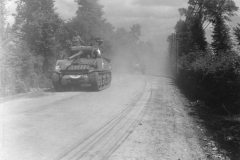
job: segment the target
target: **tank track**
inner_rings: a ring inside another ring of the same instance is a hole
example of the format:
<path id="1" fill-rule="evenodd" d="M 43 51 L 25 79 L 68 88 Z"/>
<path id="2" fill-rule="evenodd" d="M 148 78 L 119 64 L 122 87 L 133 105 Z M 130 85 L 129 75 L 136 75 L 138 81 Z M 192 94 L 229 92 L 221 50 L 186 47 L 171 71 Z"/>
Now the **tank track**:
<path id="1" fill-rule="evenodd" d="M 99 91 L 105 89 L 109 87 L 111 83 L 112 76 L 110 71 L 105 71 L 97 72 L 98 71 L 90 73 L 89 77 L 90 79 L 91 86 L 94 91 Z"/>
<path id="2" fill-rule="evenodd" d="M 59 92 L 63 91 L 64 88 L 63 87 L 60 81 L 60 75 L 58 73 L 54 73 L 52 77 L 52 83 L 56 91 Z"/>

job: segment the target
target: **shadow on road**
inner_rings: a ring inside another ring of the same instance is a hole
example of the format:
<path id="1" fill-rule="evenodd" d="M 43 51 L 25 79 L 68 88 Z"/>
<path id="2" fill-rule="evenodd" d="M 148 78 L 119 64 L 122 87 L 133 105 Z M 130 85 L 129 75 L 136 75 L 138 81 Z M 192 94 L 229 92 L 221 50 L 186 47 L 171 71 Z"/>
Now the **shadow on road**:
<path id="1" fill-rule="evenodd" d="M 41 97 L 49 96 L 49 94 L 65 93 L 80 92 L 78 93 L 83 92 L 96 92 L 90 89 L 92 88 L 88 87 L 70 87 L 65 89 L 63 90 L 65 91 L 59 92 L 55 91 L 55 90 L 56 89 L 52 88 L 47 89 L 34 92 L 26 93 L 27 94 L 22 94 L 6 98 L 5 97 L 5 102 L 8 101 L 9 101 L 19 98 L 23 97 L 30 98 L 43 98 Z"/>
<path id="2" fill-rule="evenodd" d="M 209 159 L 216 159 L 217 156 L 219 159 L 228 160 L 240 160 L 240 143 L 239 139 L 240 135 L 240 123 L 235 121 L 231 121 L 220 118 L 212 113 L 209 106 L 206 105 L 202 102 L 194 98 L 192 94 L 188 90 L 190 88 L 184 88 L 176 84 L 180 90 L 183 95 L 188 99 L 190 103 L 187 107 L 189 111 L 189 116 L 193 118 L 196 123 L 196 127 L 195 129 L 196 133 L 199 137 L 199 141 L 204 151 Z M 219 106 L 219 110 L 220 108 L 222 106 Z"/>
<path id="3" fill-rule="evenodd" d="M 73 86 L 72 88 L 71 86 L 64 89 L 64 90 L 59 93 L 63 92 L 95 92 L 90 88 L 92 87 L 77 87 Z M 52 88 L 50 89 L 44 90 L 45 93 L 58 93 L 54 88 Z"/>

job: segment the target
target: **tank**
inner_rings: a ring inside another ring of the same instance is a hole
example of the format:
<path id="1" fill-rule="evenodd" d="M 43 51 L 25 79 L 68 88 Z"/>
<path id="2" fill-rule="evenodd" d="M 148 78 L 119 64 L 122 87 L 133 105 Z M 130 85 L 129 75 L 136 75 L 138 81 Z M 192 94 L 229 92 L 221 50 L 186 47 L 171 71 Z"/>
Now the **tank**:
<path id="1" fill-rule="evenodd" d="M 129 64 L 129 69 L 130 73 L 141 72 L 143 74 L 147 73 L 146 72 L 146 68 L 145 61 L 138 58 L 132 58 L 132 59 Z"/>
<path id="2" fill-rule="evenodd" d="M 99 91 L 109 87 L 111 83 L 112 76 L 111 69 L 110 60 L 102 57 L 101 52 L 98 46 L 96 45 L 83 46 L 78 44 L 79 45 L 74 45 L 70 47 L 71 52 L 72 56 L 69 57 L 61 60 L 57 60 L 54 72 L 52 78 L 52 83 L 56 91 L 63 91 L 65 87 L 69 86 L 70 85 L 74 85 L 79 86 L 86 85 L 92 88 L 92 90 Z"/>

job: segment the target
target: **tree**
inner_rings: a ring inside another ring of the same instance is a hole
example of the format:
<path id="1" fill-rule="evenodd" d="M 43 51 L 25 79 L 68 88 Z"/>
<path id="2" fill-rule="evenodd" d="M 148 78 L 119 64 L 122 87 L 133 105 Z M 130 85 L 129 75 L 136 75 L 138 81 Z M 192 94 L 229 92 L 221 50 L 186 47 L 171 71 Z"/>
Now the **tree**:
<path id="1" fill-rule="evenodd" d="M 203 0 L 189 0 L 188 2 L 189 6 L 187 10 L 187 12 L 184 10 L 180 10 L 183 12 L 180 12 L 186 15 L 188 20 L 191 20 L 195 18 L 193 17 L 200 15 L 198 14 L 202 14 L 201 19 L 201 24 L 203 24 L 206 22 L 214 22 L 216 18 L 216 14 L 217 15 L 221 14 L 224 18 L 226 20 L 230 20 L 230 17 L 234 16 L 236 11 L 238 10 L 238 8 L 233 0 L 213 0 L 209 1 Z"/>
<path id="2" fill-rule="evenodd" d="M 175 33 L 184 34 L 188 36 L 184 36 L 185 40 L 185 47 L 183 48 L 184 52 L 188 53 L 189 51 L 193 51 L 200 50 L 205 51 L 206 49 L 207 44 L 206 40 L 205 33 L 203 26 L 204 15 L 203 10 L 203 0 L 189 0 L 189 4 L 188 9 L 182 8 L 179 9 L 179 12 L 181 16 L 184 15 L 186 16 L 186 19 L 184 23 L 182 20 L 179 21 L 175 27 L 175 31 L 177 29 L 178 32 Z M 183 24 L 185 28 L 182 27 Z M 177 26 L 178 28 L 178 29 L 176 28 Z M 184 29 L 184 33 L 183 30 L 183 29 Z M 180 52 L 181 54 L 181 49 Z"/>
<path id="3" fill-rule="evenodd" d="M 224 51 L 224 52 L 231 49 L 231 40 L 230 33 L 229 35 L 230 30 L 225 21 L 231 21 L 231 17 L 235 15 L 235 13 L 238 9 L 238 8 L 232 0 L 225 0 L 217 1 L 219 0 L 214 0 L 209 3 L 205 3 L 205 6 L 208 12 L 207 17 L 206 19 L 211 23 L 212 23 L 214 27 L 213 32 L 212 38 L 213 38 L 212 46 L 216 54 L 217 53 L 218 55 L 219 51 Z"/>
<path id="4" fill-rule="evenodd" d="M 124 28 L 117 28 L 117 29 L 114 35 L 113 40 L 113 45 L 117 54 L 118 53 L 121 51 L 121 54 L 127 54 L 127 56 L 134 54 L 138 52 L 139 52 L 138 49 L 140 47 L 137 47 L 138 43 L 140 43 L 141 30 L 141 26 L 138 24 L 134 24 L 130 27 L 130 31 L 128 31 Z"/>
<path id="5" fill-rule="evenodd" d="M 237 12 L 239 8 L 238 8 L 233 0 L 212 0 L 210 1 L 205 1 L 204 4 L 204 8 L 205 8 L 204 12 L 205 16 L 205 20 L 209 22 L 213 22 L 213 23 L 219 18 L 216 16 L 221 15 L 224 20 L 231 21 L 231 17 L 235 15 L 236 15 L 236 10 Z"/>
<path id="6" fill-rule="evenodd" d="M 200 13 L 199 17 L 197 17 L 193 20 L 192 21 L 192 22 L 190 26 L 190 46 L 189 44 L 190 48 L 188 49 L 193 50 L 198 50 L 205 51 L 207 46 L 207 42 L 206 40 L 205 33 L 202 23 L 201 24 L 201 19 L 202 15 Z"/>
<path id="7" fill-rule="evenodd" d="M 112 43 L 114 50 L 115 54 L 119 54 L 120 53 L 122 57 L 126 57 L 133 53 L 132 48 L 133 42 L 131 38 L 131 35 L 125 28 L 121 27 L 122 28 L 117 28 L 114 35 Z"/>
<path id="8" fill-rule="evenodd" d="M 5 29 L 4 28 L 6 24 L 6 18 L 7 14 L 6 7 L 7 0 L 0 0 L 0 38 L 3 38 L 4 36 L 4 31 Z"/>
<path id="9" fill-rule="evenodd" d="M 203 52 L 206 48 L 207 44 L 205 36 L 205 30 L 207 26 L 211 23 L 212 23 L 214 27 L 219 27 L 214 30 L 214 37 L 216 37 L 215 35 L 219 31 L 221 31 L 218 29 L 223 27 L 222 25 L 221 27 L 217 26 L 226 22 L 223 21 L 230 21 L 232 16 L 236 14 L 235 13 L 238 9 L 233 0 L 213 0 L 209 1 L 203 0 L 189 0 L 188 3 L 189 5 L 187 9 L 183 8 L 180 8 L 179 11 L 181 16 L 185 14 L 186 18 L 185 22 L 187 23 L 188 27 L 189 36 L 190 50 L 203 50 Z M 226 34 L 227 32 L 227 27 L 225 23 L 225 29 L 224 29 Z M 218 42 L 217 41 L 214 45 L 215 47 Z M 223 35 L 222 35 L 221 37 L 228 37 Z M 221 40 L 225 41 L 224 39 L 219 39 L 217 40 Z M 220 42 L 225 44 L 227 43 L 225 42 Z M 220 16 L 221 18 L 223 20 L 220 20 Z M 217 34 L 221 34 L 220 32 Z"/>
<path id="10" fill-rule="evenodd" d="M 79 6 L 78 5 L 77 16 L 84 17 L 86 16 L 94 18 L 102 19 L 102 17 L 104 13 L 102 10 L 103 8 L 103 6 L 99 4 L 99 0 L 78 0 L 74 1 L 77 2 Z"/>
<path id="11" fill-rule="evenodd" d="M 88 44 L 89 40 L 90 42 L 91 37 L 99 37 L 103 40 L 103 44 L 100 47 L 104 54 L 108 56 L 110 56 L 111 52 L 112 52 L 111 41 L 111 37 L 113 37 L 113 33 L 114 27 L 109 23 L 102 17 L 104 13 L 102 9 L 103 9 L 103 6 L 99 4 L 98 0 L 77 0 L 75 1 L 78 5 L 78 9 L 75 16 L 63 25 L 60 29 L 57 35 L 57 39 L 60 43 L 60 45 L 64 48 L 66 48 L 66 46 L 75 36 L 79 35 L 83 41 L 84 41 Z"/>
<path id="12" fill-rule="evenodd" d="M 240 25 L 238 22 L 238 26 L 233 29 L 234 30 L 234 34 L 238 43 L 239 46 L 240 44 Z"/>
<path id="13" fill-rule="evenodd" d="M 75 34 L 79 34 L 83 39 L 87 40 L 92 36 L 98 36 L 99 30 L 104 23 L 105 23 L 105 19 L 102 17 L 104 13 L 102 9 L 103 9 L 103 6 L 99 4 L 99 0 L 76 0 L 75 2 L 79 3 L 78 4 L 78 9 L 76 13 L 76 18 L 75 16 L 72 20 L 73 25 L 73 29 L 75 32 Z"/>
<path id="14" fill-rule="evenodd" d="M 133 24 L 130 28 L 130 32 L 133 37 L 134 40 L 138 41 L 140 36 L 141 36 L 141 26 L 138 24 Z"/>
<path id="15" fill-rule="evenodd" d="M 212 38 L 213 38 L 212 46 L 216 54 L 217 52 L 217 54 L 221 51 L 225 52 L 231 49 L 231 40 L 229 32 L 230 29 L 229 29 L 224 20 L 222 17 L 223 16 L 217 16 L 214 23 L 213 24 L 214 26 Z"/>
<path id="16" fill-rule="evenodd" d="M 15 22 L 13 26 L 14 30 L 20 34 L 22 40 L 26 42 L 32 53 L 35 53 L 44 57 L 44 61 L 43 68 L 46 73 L 52 68 L 52 63 L 51 59 L 53 58 L 54 54 L 55 38 L 55 34 L 59 28 L 59 27 L 63 22 L 55 12 L 54 5 L 54 0 L 17 0 L 17 13 L 15 17 Z"/>
<path id="17" fill-rule="evenodd" d="M 178 53 L 179 51 L 179 56 L 181 56 L 187 54 L 189 52 L 190 40 L 191 40 L 190 37 L 190 33 L 188 27 L 189 26 L 187 22 L 183 20 L 179 20 L 175 26 L 174 28 L 176 33 L 177 33 L 179 38 L 178 39 L 178 44 L 179 48 Z M 171 46 L 173 42 L 171 42 L 170 44 Z M 172 48 L 170 45 L 169 48 Z"/>

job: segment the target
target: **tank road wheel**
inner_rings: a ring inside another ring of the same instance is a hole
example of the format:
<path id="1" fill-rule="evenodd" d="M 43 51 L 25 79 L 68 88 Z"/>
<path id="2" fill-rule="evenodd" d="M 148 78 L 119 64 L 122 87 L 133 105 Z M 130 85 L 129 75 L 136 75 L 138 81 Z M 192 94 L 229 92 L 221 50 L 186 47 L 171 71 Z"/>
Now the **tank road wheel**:
<path id="1" fill-rule="evenodd" d="M 58 73 L 54 73 L 52 77 L 52 83 L 56 91 L 59 92 L 63 91 L 63 87 L 61 83 L 61 79 L 59 74 Z"/>
<path id="2" fill-rule="evenodd" d="M 92 74 L 91 72 L 89 76 L 90 80 L 91 86 L 94 91 L 99 91 L 101 87 L 100 85 L 102 84 L 100 84 L 101 80 L 99 74 L 96 72 L 92 72 Z"/>
<path id="3" fill-rule="evenodd" d="M 106 74 L 102 75 L 102 85 L 105 86 L 107 85 L 106 81 L 107 83 L 106 78 Z"/>
<path id="4" fill-rule="evenodd" d="M 101 87 L 102 89 L 102 76 L 98 74 L 98 83 L 99 91 Z"/>
<path id="5" fill-rule="evenodd" d="M 110 86 L 111 80 L 111 73 L 103 73 L 93 72 L 91 73 L 90 73 L 89 77 L 92 89 L 96 91 L 99 91 L 106 88 Z"/>
<path id="6" fill-rule="evenodd" d="M 109 73 L 106 75 L 107 81 L 107 85 L 110 85 L 111 83 L 111 73 Z"/>
<path id="7" fill-rule="evenodd" d="M 107 74 L 109 75 L 109 86 L 111 83 L 112 77 L 111 73 Z"/>
<path id="8" fill-rule="evenodd" d="M 107 74 L 104 76 L 105 80 L 105 86 L 107 86 L 109 81 L 108 80 L 108 74 Z"/>
<path id="9" fill-rule="evenodd" d="M 105 85 L 108 86 L 109 82 L 108 75 L 107 73 L 105 76 Z"/>

